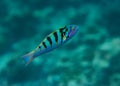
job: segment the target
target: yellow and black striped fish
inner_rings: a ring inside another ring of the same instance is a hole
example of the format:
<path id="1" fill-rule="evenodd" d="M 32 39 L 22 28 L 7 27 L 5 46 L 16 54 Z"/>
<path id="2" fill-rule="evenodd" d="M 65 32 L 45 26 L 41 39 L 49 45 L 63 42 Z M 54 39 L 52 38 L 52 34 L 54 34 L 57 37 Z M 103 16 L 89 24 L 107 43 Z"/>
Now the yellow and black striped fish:
<path id="1" fill-rule="evenodd" d="M 25 60 L 27 66 L 34 58 L 35 58 L 40 55 L 48 52 L 54 49 L 68 41 L 70 39 L 78 32 L 79 26 L 75 25 L 68 25 L 55 31 L 50 34 L 46 37 L 45 38 L 39 45 L 36 49 L 29 53 L 23 56 L 22 58 Z"/>

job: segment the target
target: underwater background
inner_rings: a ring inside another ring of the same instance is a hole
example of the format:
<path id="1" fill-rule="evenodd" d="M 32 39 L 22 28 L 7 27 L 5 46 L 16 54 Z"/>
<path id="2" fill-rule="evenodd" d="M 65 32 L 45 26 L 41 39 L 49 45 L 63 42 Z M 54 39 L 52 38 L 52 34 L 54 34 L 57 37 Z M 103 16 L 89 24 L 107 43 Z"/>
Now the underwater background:
<path id="1" fill-rule="evenodd" d="M 120 86 L 120 0 L 0 0 L 0 86 Z M 46 54 L 42 55 L 37 58 L 30 64 L 26 68 L 21 56 L 22 56 L 37 47 L 44 37 L 55 30 L 65 26 L 66 25 L 73 25 L 73 24 L 81 26 L 79 31 L 69 42 L 54 50 Z"/>

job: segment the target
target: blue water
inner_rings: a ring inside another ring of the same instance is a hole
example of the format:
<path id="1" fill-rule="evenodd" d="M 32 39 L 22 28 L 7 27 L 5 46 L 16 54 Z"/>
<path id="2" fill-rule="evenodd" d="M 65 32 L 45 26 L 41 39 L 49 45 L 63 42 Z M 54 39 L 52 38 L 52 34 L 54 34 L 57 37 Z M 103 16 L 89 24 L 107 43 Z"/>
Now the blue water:
<path id="1" fill-rule="evenodd" d="M 120 0 L 0 0 L 0 86 L 120 86 L 120 58 L 119 60 L 120 54 Z M 51 52 L 40 56 L 34 60 L 31 64 L 26 67 L 21 57 L 25 54 L 36 48 L 43 39 L 47 35 L 55 30 L 65 26 L 66 25 L 70 25 L 72 24 L 79 25 L 80 29 L 79 33 L 70 41 L 62 46 Z"/>

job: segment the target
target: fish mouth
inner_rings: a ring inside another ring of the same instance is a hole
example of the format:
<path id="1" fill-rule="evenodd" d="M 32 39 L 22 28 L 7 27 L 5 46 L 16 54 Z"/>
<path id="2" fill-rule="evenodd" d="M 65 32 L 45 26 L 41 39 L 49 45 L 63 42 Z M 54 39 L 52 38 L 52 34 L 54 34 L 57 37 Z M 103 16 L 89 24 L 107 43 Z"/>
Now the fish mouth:
<path id="1" fill-rule="evenodd" d="M 80 27 L 77 25 L 73 25 L 73 26 L 70 30 L 68 34 L 69 37 L 74 36 L 72 35 L 76 35 L 75 34 L 79 29 Z"/>

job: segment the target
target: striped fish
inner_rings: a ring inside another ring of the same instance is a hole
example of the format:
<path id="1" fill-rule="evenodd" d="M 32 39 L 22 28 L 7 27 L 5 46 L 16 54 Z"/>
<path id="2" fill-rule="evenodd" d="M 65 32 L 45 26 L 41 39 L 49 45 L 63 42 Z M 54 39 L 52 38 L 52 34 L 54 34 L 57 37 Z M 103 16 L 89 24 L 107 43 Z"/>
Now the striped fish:
<path id="1" fill-rule="evenodd" d="M 46 37 L 45 38 L 38 46 L 36 49 L 29 53 L 23 56 L 22 58 L 25 60 L 27 66 L 34 58 L 35 58 L 40 55 L 48 52 L 54 49 L 63 44 L 73 37 L 76 33 L 77 31 L 78 33 L 79 26 L 75 25 L 68 25 L 55 31 L 50 34 Z"/>

